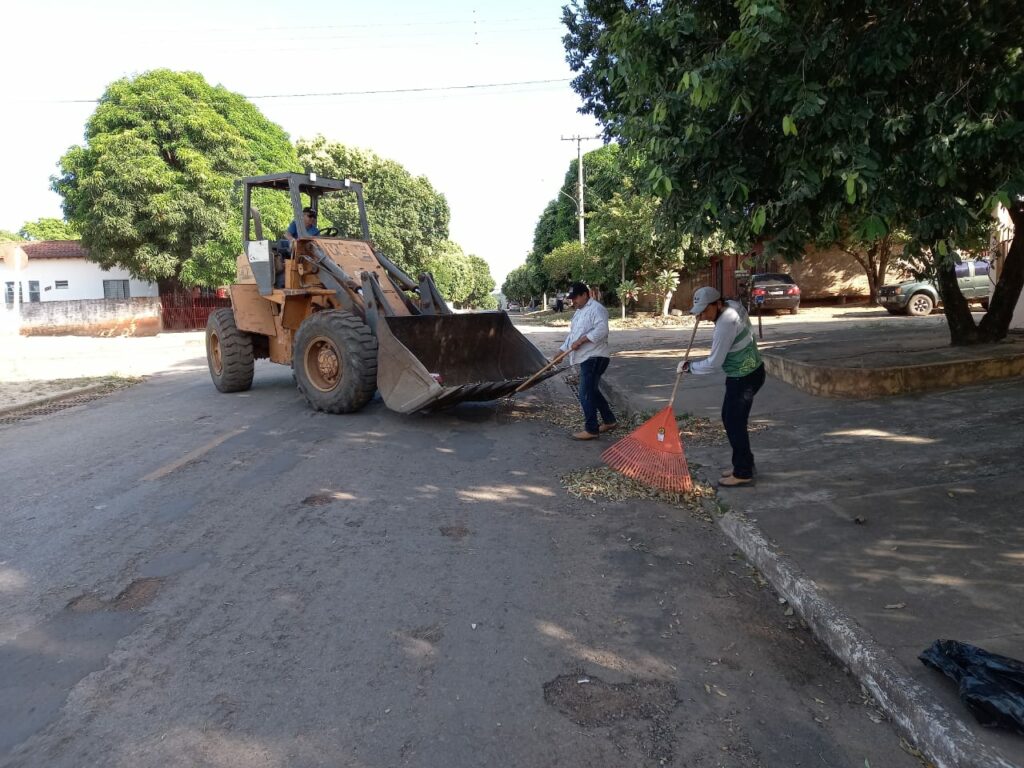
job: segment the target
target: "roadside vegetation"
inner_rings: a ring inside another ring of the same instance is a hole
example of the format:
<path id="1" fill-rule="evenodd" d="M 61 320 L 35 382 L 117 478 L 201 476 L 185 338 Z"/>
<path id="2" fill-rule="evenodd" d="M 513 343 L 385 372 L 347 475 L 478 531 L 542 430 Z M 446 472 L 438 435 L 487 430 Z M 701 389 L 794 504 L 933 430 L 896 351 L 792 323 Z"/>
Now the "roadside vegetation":
<path id="1" fill-rule="evenodd" d="M 638 290 L 663 299 L 673 290 L 673 276 L 702 267 L 713 253 L 741 254 L 753 263 L 776 258 L 799 260 L 810 247 L 837 247 L 858 259 L 874 293 L 894 255 L 938 283 L 953 345 L 996 341 L 1004 337 L 1024 282 L 1024 235 L 1000 243 L 997 213 L 1024 234 L 1024 47 L 1024 18 L 1010 2 L 973 3 L 951 0 L 913 4 L 886 0 L 853 10 L 848 4 L 740 0 L 678 4 L 576 0 L 564 9 L 565 46 L 583 108 L 603 125 L 608 146 L 585 155 L 587 239 L 569 276 L 620 294 L 622 310 Z M 546 257 L 574 237 L 576 168 L 574 163 L 561 190 L 540 216 L 532 252 L 504 285 L 505 295 L 521 301 L 561 286 L 567 276 Z M 994 250 L 1000 258 L 999 275 L 986 315 L 976 324 L 954 278 L 957 259 Z"/>
<path id="2" fill-rule="evenodd" d="M 240 177 L 281 172 L 315 172 L 324 176 L 358 179 L 366 184 L 372 239 L 388 256 L 411 274 L 431 270 L 442 292 L 458 307 L 494 308 L 494 282 L 485 259 L 466 253 L 449 238 L 449 209 L 445 197 L 424 176 L 414 177 L 398 162 L 318 136 L 293 143 L 288 135 L 240 94 L 209 84 L 199 73 L 153 70 L 109 84 L 85 127 L 84 143 L 69 148 L 59 162 L 59 172 L 52 180 L 53 189 L 62 196 L 65 221 L 43 219 L 25 225 L 20 233 L 0 233 L 0 239 L 65 239 L 79 236 L 91 259 L 105 268 L 123 267 L 135 278 L 158 283 L 163 293 L 196 286 L 218 287 L 234 280 L 236 255 L 241 251 L 241 198 L 234 182 Z M 293 215 L 286 196 L 258 189 L 255 202 L 270 233 L 282 236 Z M 320 226 L 336 226 L 343 234 L 355 232 L 353 212 L 338 204 L 321 210 Z"/>

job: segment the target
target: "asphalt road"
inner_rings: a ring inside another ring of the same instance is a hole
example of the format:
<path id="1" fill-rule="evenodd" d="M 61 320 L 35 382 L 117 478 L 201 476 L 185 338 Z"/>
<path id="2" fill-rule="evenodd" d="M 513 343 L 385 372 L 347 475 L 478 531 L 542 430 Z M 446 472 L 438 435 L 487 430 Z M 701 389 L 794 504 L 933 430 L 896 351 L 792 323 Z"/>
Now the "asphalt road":
<path id="1" fill-rule="evenodd" d="M 0 429 L 0 766 L 352 766 L 813 766 L 915 766 L 889 724 L 881 721 L 850 677 L 833 664 L 712 525 L 684 511 L 644 501 L 593 503 L 567 496 L 558 477 L 569 470 L 598 464 L 601 445 L 570 443 L 561 427 L 521 418 L 496 405 L 464 406 L 441 414 L 402 418 L 376 401 L 359 414 L 341 417 L 313 413 L 300 400 L 287 369 L 260 363 L 252 392 L 222 396 L 195 370 L 157 377 L 89 404 Z M 557 380 L 534 391 L 529 400 L 574 410 L 578 405 Z"/>

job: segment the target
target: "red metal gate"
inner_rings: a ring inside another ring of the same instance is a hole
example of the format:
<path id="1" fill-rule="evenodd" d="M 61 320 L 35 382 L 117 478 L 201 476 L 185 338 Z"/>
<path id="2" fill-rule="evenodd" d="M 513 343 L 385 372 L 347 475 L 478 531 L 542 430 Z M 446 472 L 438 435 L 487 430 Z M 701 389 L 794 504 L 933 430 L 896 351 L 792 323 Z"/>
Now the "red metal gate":
<path id="1" fill-rule="evenodd" d="M 213 295 L 195 295 L 190 293 L 161 294 L 163 331 L 204 330 L 210 314 L 216 309 L 225 307 L 230 308 L 231 304 L 230 298 Z"/>

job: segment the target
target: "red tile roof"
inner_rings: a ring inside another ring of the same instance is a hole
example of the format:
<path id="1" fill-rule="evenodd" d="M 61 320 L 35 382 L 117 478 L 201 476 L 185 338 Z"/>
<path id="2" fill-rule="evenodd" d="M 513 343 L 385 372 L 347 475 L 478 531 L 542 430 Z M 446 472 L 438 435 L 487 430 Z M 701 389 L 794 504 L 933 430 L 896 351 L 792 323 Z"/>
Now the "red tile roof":
<path id="1" fill-rule="evenodd" d="M 29 259 L 65 259 L 86 258 L 87 252 L 77 240 L 68 240 L 64 241 L 37 241 L 18 243 Z"/>

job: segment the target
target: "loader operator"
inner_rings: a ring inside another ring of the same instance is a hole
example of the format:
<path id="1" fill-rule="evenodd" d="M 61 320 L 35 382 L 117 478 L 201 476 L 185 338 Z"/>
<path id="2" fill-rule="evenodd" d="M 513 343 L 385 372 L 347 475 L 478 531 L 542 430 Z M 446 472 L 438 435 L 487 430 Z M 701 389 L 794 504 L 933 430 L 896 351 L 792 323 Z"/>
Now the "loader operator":
<path id="1" fill-rule="evenodd" d="M 567 295 L 576 310 L 570 322 L 570 331 L 560 350 L 568 352 L 570 365 L 579 365 L 579 397 L 585 420 L 584 431 L 572 434 L 572 440 L 590 440 L 598 438 L 600 434 L 613 430 L 617 426 L 615 417 L 606 399 L 599 389 L 600 378 L 609 366 L 608 317 L 606 309 L 596 299 L 592 298 L 588 287 L 582 283 L 574 282 Z M 597 422 L 599 412 L 603 424 Z"/>
<path id="2" fill-rule="evenodd" d="M 312 207 L 305 207 L 302 212 L 304 228 L 309 236 L 318 236 L 321 232 L 316 225 L 317 219 L 317 213 Z M 294 220 L 290 223 L 285 235 L 287 240 L 296 240 L 298 237 L 297 224 Z"/>
<path id="3" fill-rule="evenodd" d="M 752 484 L 755 471 L 754 457 L 751 451 L 748 430 L 748 420 L 754 397 L 765 382 L 765 369 L 755 341 L 749 317 L 741 303 L 733 300 L 723 301 L 720 292 L 712 287 L 703 287 L 695 291 L 690 312 L 700 320 L 711 320 L 715 325 L 710 356 L 706 359 L 692 362 L 679 362 L 677 373 L 709 374 L 724 370 L 726 377 L 726 389 L 722 409 L 722 419 L 732 451 L 732 468 L 723 472 L 718 484 L 724 488 Z"/>
<path id="4" fill-rule="evenodd" d="M 280 258 L 275 258 L 275 288 L 283 288 L 285 284 L 283 260 L 291 258 L 290 246 L 286 248 L 287 241 L 294 241 L 298 239 L 298 229 L 295 219 L 289 225 L 285 233 L 285 241 L 280 243 L 280 248 L 277 252 Z M 321 232 L 316 225 L 317 219 L 316 210 L 311 207 L 305 207 L 302 212 L 303 224 L 308 236 L 318 236 Z"/>

